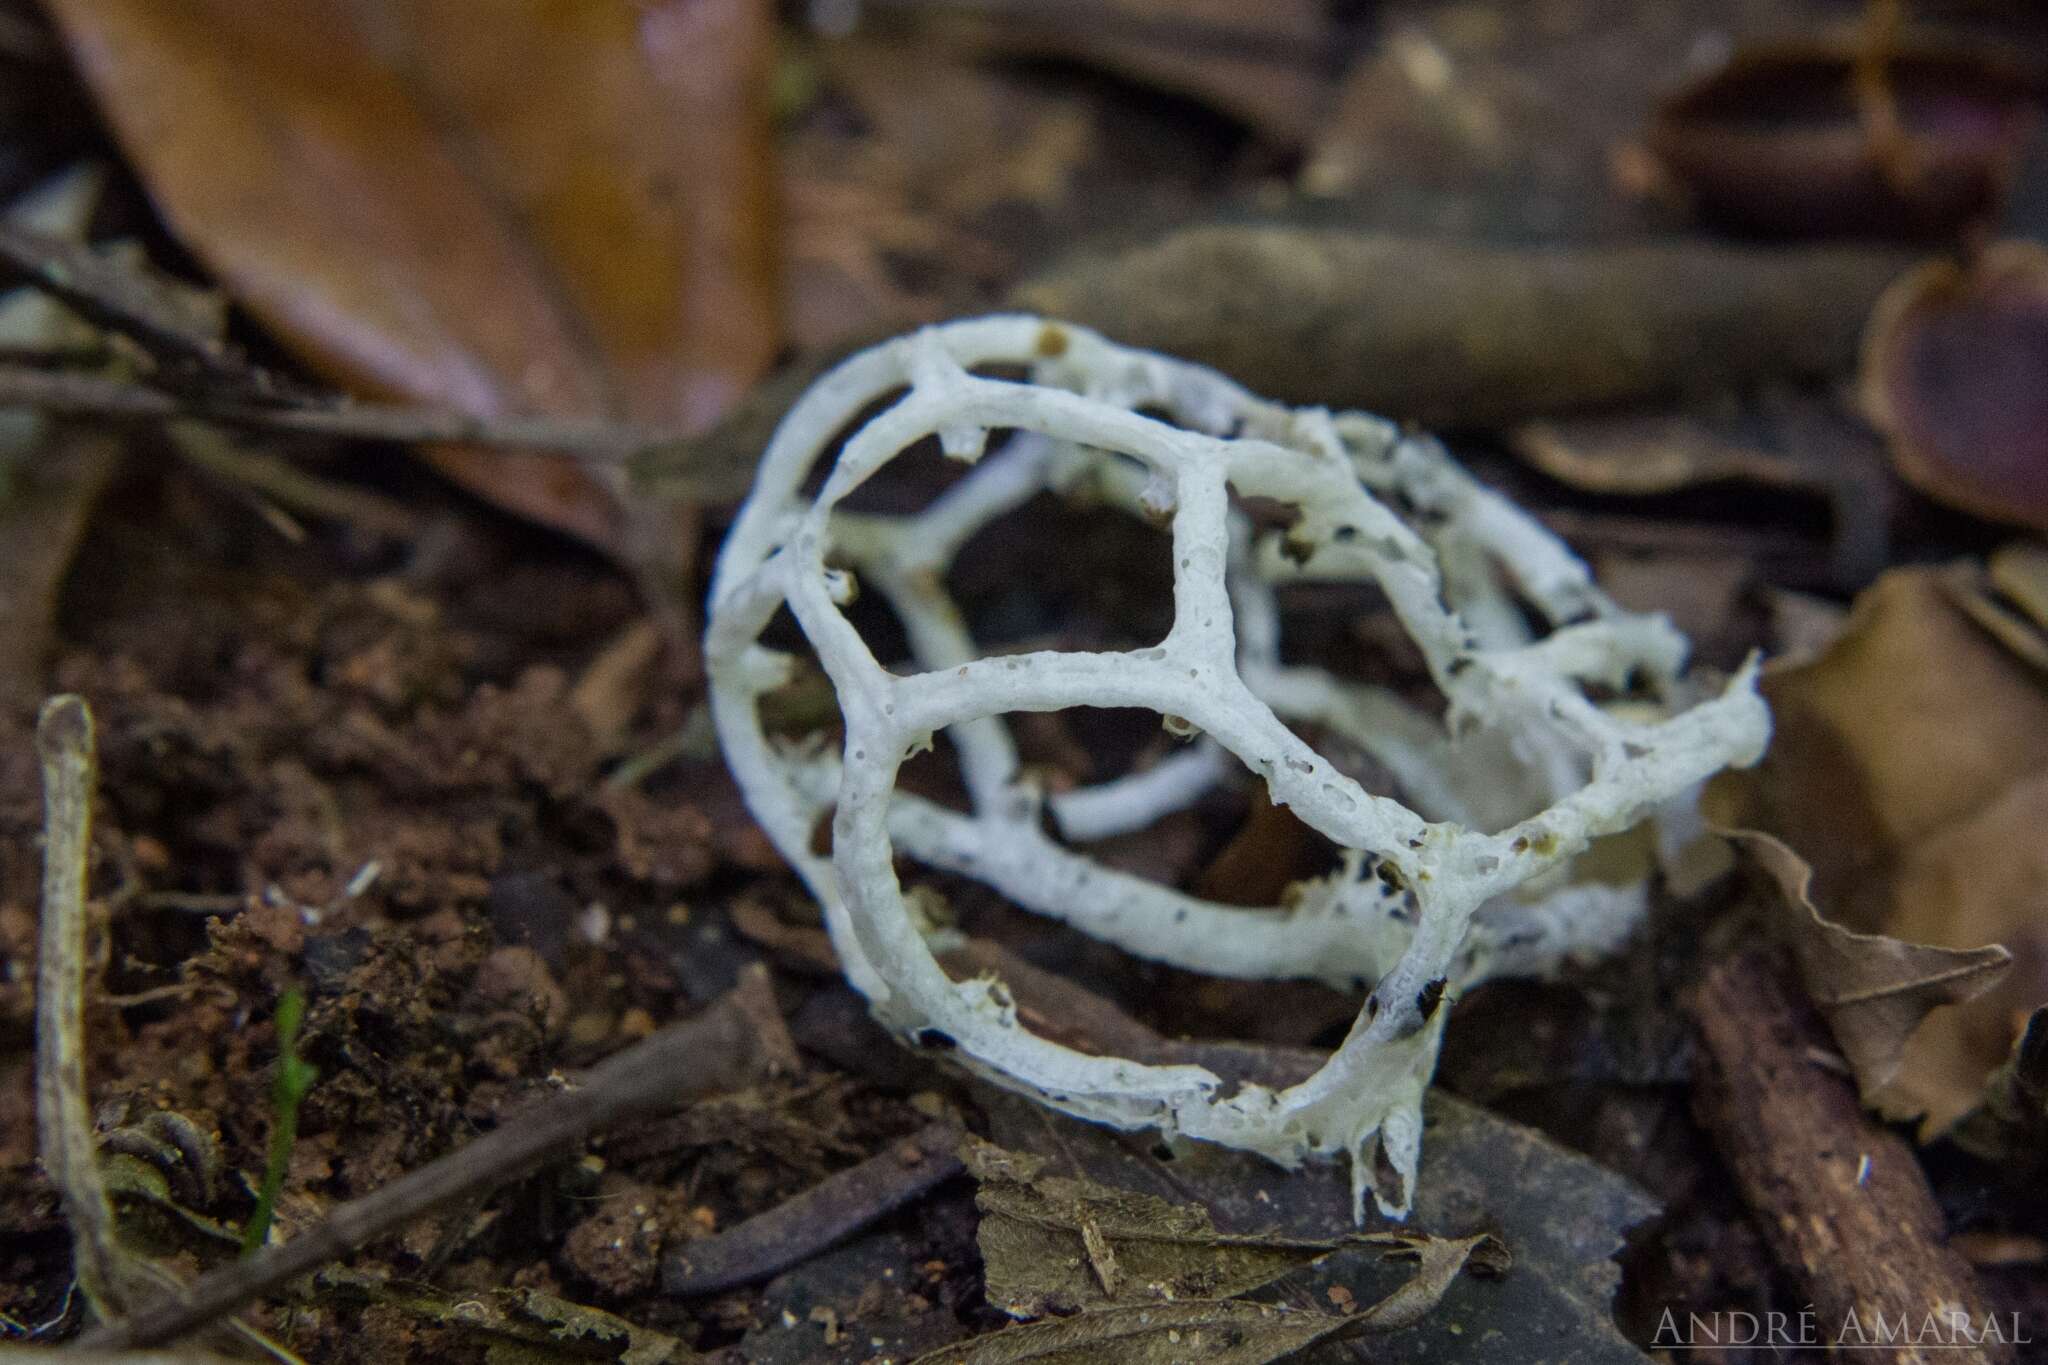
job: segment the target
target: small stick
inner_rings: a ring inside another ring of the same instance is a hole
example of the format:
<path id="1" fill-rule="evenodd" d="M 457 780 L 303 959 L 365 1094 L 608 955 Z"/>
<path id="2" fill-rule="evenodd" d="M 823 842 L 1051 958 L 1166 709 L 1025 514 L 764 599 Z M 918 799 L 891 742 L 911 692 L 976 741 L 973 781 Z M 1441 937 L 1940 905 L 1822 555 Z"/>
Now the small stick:
<path id="1" fill-rule="evenodd" d="M 61 1365 L 239 1365 L 232 1358 L 212 1352 L 187 1348 L 173 1351 L 108 1351 L 67 1349 L 62 1352 Z M 0 1365 L 49 1365 L 59 1357 L 47 1347 L 7 1344 L 0 1344 Z"/>
<path id="2" fill-rule="evenodd" d="M 0 222 L 0 260 L 25 274 L 36 288 L 54 297 L 94 323 L 129 336 L 161 360 L 187 366 L 229 385 L 256 392 L 280 387 L 280 381 L 252 367 L 240 351 L 219 337 L 220 319 L 204 302 L 207 296 L 145 266 L 121 260 L 91 246 L 7 222 Z"/>
<path id="3" fill-rule="evenodd" d="M 194 466 L 238 488 L 290 510 L 343 523 L 389 540 L 413 541 L 423 533 L 424 519 L 401 501 L 355 486 L 327 482 L 311 475 L 285 460 L 240 448 L 214 427 L 183 420 L 171 423 L 166 430 L 179 454 Z"/>
<path id="4" fill-rule="evenodd" d="M 94 729 L 91 711 L 82 698 L 68 694 L 52 698 L 41 711 L 35 736 L 44 784 L 45 836 L 42 915 L 37 978 L 37 1112 L 41 1160 L 61 1195 L 64 1214 L 72 1233 L 75 1275 L 94 1311 L 105 1316 L 120 1310 L 123 1280 L 113 1212 L 99 1169 L 86 1085 L 84 1051 L 85 902 L 90 844 L 90 810 L 95 778 Z"/>
<path id="5" fill-rule="evenodd" d="M 858 1164 L 833 1175 L 808 1190 L 713 1237 L 679 1246 L 664 1256 L 661 1271 L 662 1292 L 674 1296 L 707 1295 L 764 1279 L 809 1259 L 884 1216 L 904 1207 L 964 1169 L 954 1151 L 963 1135 L 957 1124 L 935 1123 Z"/>
<path id="6" fill-rule="evenodd" d="M 559 452 L 595 463 L 624 463 L 645 450 L 684 442 L 683 432 L 593 419 L 533 417 L 482 418 L 435 408 L 347 400 L 290 406 L 257 404 L 238 397 L 205 393 L 175 394 L 143 384 L 96 375 L 54 371 L 21 365 L 0 365 L 0 407 L 23 407 L 63 415 L 156 420 L 186 415 L 230 426 L 297 435 L 412 443 L 449 442 Z"/>
<path id="7" fill-rule="evenodd" d="M 667 1027 L 591 1069 L 579 1086 L 539 1102 L 488 1133 L 371 1193 L 336 1208 L 314 1229 L 248 1259 L 226 1264 L 120 1322 L 86 1333 L 79 1344 L 103 1350 L 157 1346 L 187 1334 L 331 1260 L 335 1260 L 439 1207 L 503 1183 L 620 1119 L 704 1092 L 730 1088 L 789 1061 L 795 1054 L 776 1007 L 765 967 L 748 967 L 732 990 L 691 1019 Z"/>
<path id="8" fill-rule="evenodd" d="M 1695 1078 L 1694 1107 L 1734 1175 L 1736 1187 L 1775 1258 L 1809 1298 L 1827 1331 L 1850 1330 L 1850 1315 L 1875 1340 L 1878 1321 L 1950 1324 L 1952 1314 L 1965 1314 L 1973 1327 L 1984 1324 L 1988 1307 L 1971 1267 L 1947 1245 L 1944 1219 L 1910 1146 L 1863 1111 L 1852 1082 L 1811 1060 L 1834 1051 L 1832 1040 L 1818 1015 L 1798 997 L 1773 958 L 1751 952 L 1711 971 L 1693 1004 L 1702 1045 Z M 1898 1361 L 2005 1361 L 2011 1356 L 1994 1343 L 1975 1350 L 1900 1346 Z"/>

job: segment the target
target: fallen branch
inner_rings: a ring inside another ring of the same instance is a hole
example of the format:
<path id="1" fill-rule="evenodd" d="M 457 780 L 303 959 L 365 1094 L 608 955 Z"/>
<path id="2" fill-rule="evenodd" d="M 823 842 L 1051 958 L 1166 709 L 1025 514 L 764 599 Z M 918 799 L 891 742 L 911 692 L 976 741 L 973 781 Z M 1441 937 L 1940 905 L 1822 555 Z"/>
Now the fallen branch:
<path id="1" fill-rule="evenodd" d="M 768 1278 L 818 1254 L 870 1224 L 907 1205 L 964 1169 L 955 1153 L 962 1131 L 952 1123 L 935 1123 L 767 1211 L 709 1238 L 679 1246 L 664 1255 L 661 1271 L 662 1292 L 676 1297 L 711 1294 Z"/>
<path id="2" fill-rule="evenodd" d="M 499 1185 L 623 1118 L 708 1092 L 733 1088 L 773 1069 L 793 1064 L 794 1052 L 774 1002 L 765 967 L 748 968 L 735 988 L 691 1019 L 669 1026 L 593 1068 L 578 1085 L 512 1116 L 490 1133 L 334 1211 L 314 1229 L 250 1258 L 225 1265 L 119 1323 L 87 1332 L 80 1344 L 101 1350 L 159 1346 L 191 1332 L 333 1259 L 338 1259 L 432 1211 Z"/>
<path id="3" fill-rule="evenodd" d="M 1846 373 L 1853 367 L 1863 326 L 1880 294 L 1914 259 L 1890 250 L 1851 247 L 1749 248 L 1699 243 L 1559 248 L 1495 247 L 1295 227 L 1212 226 L 1192 228 L 1121 254 L 1078 259 L 1012 292 L 1017 305 L 1100 329 L 1119 341 L 1200 361 L 1275 399 L 1361 408 L 1439 428 L 1489 426 L 1556 412 Z"/>
<path id="4" fill-rule="evenodd" d="M 1879 295 L 1916 257 L 1873 247 L 1743 248 L 1701 243 L 1579 248 L 1490 247 L 1334 230 L 1241 226 L 1194 227 L 1118 255 L 1081 255 L 1010 291 L 1005 303 L 1090 325 L 1127 344 L 1169 352 L 1222 370 L 1257 391 L 1282 400 L 1364 408 L 1433 427 L 1508 426 L 1540 416 L 1771 382 L 1845 374 L 1855 365 L 1862 328 Z M 785 368 L 753 388 L 714 428 L 690 440 L 642 449 L 633 469 L 640 482 L 718 502 L 743 496 L 777 422 L 821 373 L 881 337 L 865 333 Z"/>
<path id="5" fill-rule="evenodd" d="M 1751 953 L 1711 971 L 1694 1004 L 1702 1046 L 1695 1082 L 1694 1107 L 1734 1175 L 1736 1187 L 1768 1246 L 1831 1332 L 1854 1318 L 1869 1333 L 1879 1321 L 1919 1326 L 1930 1319 L 1947 1331 L 1958 1313 L 1980 1328 L 1989 1310 L 1971 1267 L 1946 1245 L 1945 1222 L 1910 1145 L 1864 1113 L 1851 1080 L 1814 1060 L 1835 1050 L 1824 1023 L 1788 984 L 1777 962 Z M 1932 1355 L 1901 1345 L 1898 1361 L 2011 1359 L 1994 1343 L 1977 1350 Z M 1950 1344 L 1954 1335 L 1925 1338 Z"/>

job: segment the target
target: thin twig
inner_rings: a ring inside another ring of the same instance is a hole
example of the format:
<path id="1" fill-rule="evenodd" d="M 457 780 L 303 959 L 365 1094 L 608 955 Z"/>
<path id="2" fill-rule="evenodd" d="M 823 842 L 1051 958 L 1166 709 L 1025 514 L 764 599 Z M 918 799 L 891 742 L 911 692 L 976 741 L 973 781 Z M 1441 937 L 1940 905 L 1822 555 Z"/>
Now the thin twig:
<path id="1" fill-rule="evenodd" d="M 59 1358 L 46 1347 L 0 1344 L 0 1365 L 48 1365 L 60 1359 L 63 1365 L 238 1365 L 230 1357 L 189 1347 L 177 1350 L 113 1351 L 66 1349 Z"/>
<path id="2" fill-rule="evenodd" d="M 425 519 L 398 500 L 361 488 L 319 479 L 279 458 L 240 449 L 218 430 L 192 421 L 177 421 L 166 428 L 173 445 L 188 462 L 232 485 L 290 510 L 349 525 L 390 540 L 411 541 L 423 535 Z"/>
<path id="3" fill-rule="evenodd" d="M 67 693 L 50 699 L 41 710 L 36 736 L 45 794 L 45 866 L 38 968 L 36 1085 L 40 1152 L 45 1168 L 58 1188 L 74 1245 L 74 1274 L 94 1314 L 113 1319 L 135 1300 L 179 1289 L 177 1279 L 156 1263 L 123 1250 L 98 1161 L 84 1068 L 85 907 L 90 845 L 90 810 L 96 783 L 93 717 L 84 699 Z M 284 1362 L 297 1363 L 298 1357 L 245 1324 L 234 1323 L 233 1332 Z"/>
<path id="4" fill-rule="evenodd" d="M 84 1053 L 85 900 L 90 839 L 90 808 L 95 778 L 93 719 L 83 698 L 67 694 L 53 698 L 41 709 L 36 738 L 44 785 L 45 827 L 43 898 L 37 981 L 37 1109 L 40 1149 L 44 1166 L 58 1189 L 73 1241 L 75 1274 L 92 1308 L 103 1316 L 119 1310 L 122 1280 L 113 1212 L 99 1171 L 86 1085 Z"/>
<path id="5" fill-rule="evenodd" d="M 765 967 L 744 971 L 737 986 L 694 1018 L 661 1030 L 597 1066 L 578 1085 L 517 1114 L 490 1133 L 365 1196 L 334 1209 L 325 1221 L 302 1235 L 204 1275 L 188 1287 L 142 1309 L 126 1321 L 86 1333 L 80 1344 L 101 1349 L 157 1346 L 187 1334 L 331 1260 L 335 1260 L 437 1208 L 510 1180 L 621 1118 L 710 1091 L 730 1088 L 789 1061 L 795 1055 L 775 1006 Z"/>
<path id="6" fill-rule="evenodd" d="M 563 453 L 595 463 L 622 464 L 645 450 L 685 442 L 685 435 L 677 430 L 592 419 L 531 417 L 481 418 L 435 408 L 343 400 L 318 405 L 280 406 L 252 403 L 240 398 L 206 393 L 174 394 L 143 384 L 93 375 L 47 371 L 25 366 L 0 366 L 0 408 L 29 408 L 61 415 L 153 420 L 187 416 L 236 427 L 295 435 L 412 443 L 454 442 Z"/>
<path id="7" fill-rule="evenodd" d="M 664 1256 L 661 1272 L 663 1293 L 680 1297 L 715 1293 L 769 1277 L 814 1256 L 875 1221 L 906 1206 L 963 1169 L 955 1151 L 963 1134 L 956 1124 L 941 1122 L 930 1126 L 767 1211 L 707 1239 L 682 1245 Z"/>
<path id="8" fill-rule="evenodd" d="M 37 287 L 96 324 L 130 337 L 161 362 L 194 370 L 246 392 L 271 392 L 286 387 L 285 382 L 252 366 L 239 350 L 221 338 L 224 304 L 135 260 L 9 222 L 0 221 L 0 260 L 20 271 Z"/>

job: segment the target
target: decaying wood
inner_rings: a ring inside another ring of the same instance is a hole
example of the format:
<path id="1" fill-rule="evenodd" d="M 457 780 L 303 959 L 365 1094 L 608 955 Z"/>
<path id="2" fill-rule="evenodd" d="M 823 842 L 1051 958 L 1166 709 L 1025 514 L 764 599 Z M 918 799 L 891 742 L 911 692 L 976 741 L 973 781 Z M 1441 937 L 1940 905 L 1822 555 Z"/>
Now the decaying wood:
<path id="1" fill-rule="evenodd" d="M 1004 303 L 1097 328 L 1118 341 L 1171 353 L 1220 369 L 1267 398 L 1365 410 L 1441 428 L 1501 427 L 1540 416 L 1847 373 L 1854 367 L 1863 324 L 1886 286 L 1914 263 L 1913 255 L 1866 247 L 1746 248 L 1696 242 L 1608 247 L 1491 247 L 1321 229 L 1241 226 L 1194 227 L 1119 255 L 1083 254 L 1012 290 Z M 756 461 L 782 415 L 819 375 L 852 352 L 883 337 L 861 334 L 759 382 L 713 429 L 685 441 L 646 444 L 632 462 L 641 487 L 715 502 L 745 493 Z"/>
<path id="2" fill-rule="evenodd" d="M 1489 426 L 1572 409 L 1643 402 L 1757 384 L 1844 374 L 1853 366 L 1863 325 L 1879 295 L 1912 259 L 1891 250 L 1841 247 L 1751 248 L 1702 243 L 1556 248 L 1493 247 L 1293 227 L 1212 226 L 1192 228 L 1122 254 L 1080 259 L 1014 291 L 1014 303 L 1101 330 L 1116 340 L 1209 364 L 1268 398 L 1366 410 L 1439 428 Z"/>
<path id="3" fill-rule="evenodd" d="M 1717 966 L 1702 984 L 1694 1005 L 1702 1047 L 1695 1078 L 1695 1108 L 1733 1173 L 1741 1196 L 1777 1260 L 1811 1302 L 1824 1334 L 1832 1334 L 1853 1314 L 1867 1329 L 1877 1321 L 1948 1324 L 1956 1312 L 1981 1325 L 1989 1308 L 1969 1264 L 1947 1246 L 1944 1220 L 1910 1146 L 1862 1111 L 1853 1082 L 1827 1062 L 1835 1046 L 1818 1014 L 1796 993 L 1781 962 L 1762 954 L 1749 954 Z M 2013 1356 L 1998 1345 L 1972 1350 L 1899 1348 L 1898 1361 L 2007 1361 Z M 1928 1335 L 1926 1341 L 1954 1342 L 1955 1337 Z"/>

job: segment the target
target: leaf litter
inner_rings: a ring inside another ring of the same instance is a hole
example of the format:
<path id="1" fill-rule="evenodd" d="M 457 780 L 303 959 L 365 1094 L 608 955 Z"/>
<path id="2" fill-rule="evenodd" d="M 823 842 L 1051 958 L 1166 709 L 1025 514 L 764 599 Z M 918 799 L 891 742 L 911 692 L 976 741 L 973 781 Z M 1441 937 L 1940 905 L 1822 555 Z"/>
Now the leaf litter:
<path id="1" fill-rule="evenodd" d="M 1838 1027 L 1837 1036 L 1868 1097 L 1891 1116 L 1918 1119 L 1926 1136 L 1943 1131 L 1976 1103 L 1988 1077 L 2008 1056 L 2025 1016 L 2048 999 L 2048 848 L 2037 835 L 2048 819 L 2048 689 L 2041 674 L 1980 626 L 1958 601 L 1982 581 L 1981 569 L 1965 566 L 1891 570 L 1859 598 L 1841 634 L 1812 658 L 1767 672 L 1764 688 L 1777 720 L 1773 749 L 1756 772 L 1716 784 L 1714 818 L 1725 827 L 1760 830 L 1778 841 L 1757 846 L 1784 895 L 1807 986 Z"/>
<path id="2" fill-rule="evenodd" d="M 1005 1362 L 1106 1360 L 1216 1362 L 1250 1365 L 1281 1359 L 1323 1342 L 1412 1327 L 1429 1315 L 1462 1269 L 1494 1277 L 1509 1269 L 1508 1248 L 1488 1232 L 1448 1239 L 1415 1232 L 1352 1233 L 1322 1240 L 1219 1232 L 1203 1206 L 1100 1185 L 1086 1179 L 1046 1174 L 1047 1160 L 969 1138 L 961 1152 L 968 1171 L 976 1180 L 985 1282 L 991 1301 L 1015 1317 L 1038 1320 L 921 1356 L 919 1364 L 1000 1365 Z M 1236 1298 L 1341 1251 L 1365 1248 L 1415 1265 L 1414 1273 L 1387 1296 L 1361 1311 L 1336 1314 Z"/>
<path id="3" fill-rule="evenodd" d="M 1219 1232 L 1204 1207 L 1045 1172 L 1046 1160 L 971 1140 L 962 1152 L 968 1171 L 978 1182 L 976 1202 L 983 1216 L 978 1236 L 990 1300 L 1015 1317 L 1032 1318 L 1142 1302 L 1233 1298 L 1342 1250 L 1369 1247 L 1387 1255 L 1427 1261 L 1435 1237 L 1407 1232 L 1357 1233 L 1322 1240 Z M 1506 1270 L 1505 1248 L 1495 1243 L 1482 1249 L 1490 1271 Z"/>
<path id="4" fill-rule="evenodd" d="M 743 392 L 783 335 L 816 350 L 881 322 L 984 308 L 1027 272 L 1085 282 L 1101 254 L 1067 255 L 1083 232 L 1143 264 L 1149 235 L 1223 217 L 1401 233 L 1422 268 L 1475 259 L 1527 274 L 1563 244 L 1595 271 L 1684 212 L 1638 146 L 1650 106 L 1728 49 L 1809 15 L 1729 0 L 1656 15 L 1622 6 L 1288 7 L 1257 17 L 1181 0 L 1104 3 L 1100 28 L 874 5 L 850 38 L 781 32 L 739 3 L 508 7 L 483 28 L 461 7 L 322 0 L 296 35 L 250 3 L 51 2 L 57 29 L 0 3 L 0 184 L 10 193 L 107 139 L 21 126 L 21 91 L 86 66 L 161 223 L 118 174 L 94 224 L 150 244 L 40 252 L 8 275 L 79 303 L 94 325 L 7 355 L 9 376 L 144 391 L 153 419 L 36 418 L 8 508 L 30 540 L 0 539 L 12 585 L 9 666 L 25 704 L 54 681 L 92 694 L 107 752 L 91 889 L 106 906 L 105 989 L 87 1001 L 91 1080 L 120 1229 L 197 1267 L 223 1256 L 261 1164 L 273 1001 L 302 983 L 321 1071 L 279 1206 L 283 1236 L 491 1127 L 577 1067 L 716 996 L 747 959 L 817 946 L 738 908 L 794 901 L 753 830 L 647 646 L 651 593 L 694 604 L 688 516 L 647 521 L 671 559 L 639 583 L 393 468 L 378 451 L 277 435 L 310 409 L 286 398 L 206 472 L 160 463 L 162 415 L 336 387 L 596 430 L 694 427 Z M 1356 1251 L 1341 1190 L 1200 1148 L 1163 1151 L 987 1100 L 845 1028 L 803 1078 L 646 1125 L 362 1254 L 361 1272 L 492 1318 L 490 1331 L 319 1292 L 255 1319 L 342 1358 L 905 1359 L 951 1341 L 1024 1359 L 1267 1357 L 1355 1330 L 1354 1305 L 1392 1294 L 1435 1306 L 1391 1348 L 1412 1359 L 1640 1359 L 1644 1303 L 1764 1306 L 1798 1290 L 1743 1234 L 1773 1208 L 1698 1195 L 1725 1176 L 1685 1115 L 1685 1057 L 1498 1097 L 1525 1119 L 1593 1097 L 1574 1142 L 1654 1189 L 1449 1094 L 1431 1097 L 1426 1230 L 1505 1239 L 1518 1261 L 1500 1280 L 1431 1286 Z M 1930 1158 L 1957 1240 L 2039 1245 L 2024 1189 L 2044 1144 L 2035 710 L 2047 654 L 2040 548 L 2022 545 L 1869 589 L 1844 629 L 1838 606 L 1882 564 L 1984 554 L 1993 534 L 1892 482 L 1873 454 L 1777 419 L 1810 408 L 1832 423 L 1873 287 L 1909 258 L 1872 250 L 1837 280 L 1818 331 L 1775 306 L 1740 315 L 1736 333 L 1803 342 L 1700 347 L 1694 328 L 1623 385 L 1554 382 L 1587 318 L 1551 308 L 1514 387 L 1402 358 L 1372 364 L 1239 313 L 1201 334 L 1422 406 L 1465 407 L 1484 447 L 1541 414 L 1570 492 L 1477 457 L 1608 565 L 1631 560 L 1647 606 L 1675 600 L 1717 664 L 1765 641 L 1784 652 L 1786 757 L 1752 820 L 1812 863 L 1811 900 L 1773 893 L 1849 1061 L 1905 1111 L 1959 1114 L 1948 1134 L 2019 1197 L 1990 1208 Z M 2012 248 L 1930 266 L 1892 349 L 1893 407 L 1867 409 L 1932 497 L 2026 521 L 2030 349 L 2001 342 L 2039 303 Z M 958 1112 L 1045 1167 L 1011 1193 L 1021 1218 L 976 1210 L 966 1181 L 938 1181 L 763 1286 L 670 1303 L 654 1288 L 664 1258 L 782 1209 Z M 967 898 L 961 916 L 1165 1031 L 1330 1042 L 1340 994 L 1204 989 L 1009 923 Z M 67 1231 L 35 1166 L 22 1070 L 0 1089 L 1 1322 L 71 1332 Z M 612 475 L 548 456 L 486 456 L 442 442 L 427 453 L 483 494 L 645 567 Z M 29 1036 L 36 825 L 19 724 L 0 753 L 0 1027 L 13 1055 Z M 1102 1296 L 1069 1317 L 1009 1327 L 978 1267 L 976 1231 L 1061 1254 L 1043 1289 L 1018 1276 L 1013 1298 Z M 1128 856 L 1161 879 L 1240 875 L 1220 853 L 1247 812 L 1222 805 Z M 1286 1048 L 1178 1043 L 1150 1043 L 1254 1076 L 1307 1063 Z M 1257 1298 L 1119 1302 L 1154 1282 L 1229 1285 L 1280 1266 Z M 1436 295 L 1418 316 L 1470 370 L 1488 333 Z M 1709 946 L 1756 910 L 1713 888 L 1688 907 Z M 777 978 L 800 1015 L 836 990 L 829 954 Z M 1013 583 L 999 605 L 1024 634 L 1090 628 L 1045 617 Z M 1528 1006 L 1536 1038 L 1597 978 Z M 140 284 L 180 284 L 196 268 L 213 277 L 154 313 Z M 1709 380 L 1685 412 L 1656 406 L 1680 372 Z M 743 439 L 717 477 L 736 495 L 760 443 Z M 1094 741 L 1046 734 L 1048 772 Z M 104 450 L 86 480 L 65 472 L 78 441 Z M 1812 528 L 1817 493 L 1836 511 L 1833 551 Z M 321 505 L 286 473 L 358 496 Z M 1054 1033 L 1072 1017 L 1058 1000 L 1028 1015 Z M 662 502 L 695 500 L 689 465 Z M 779 179 L 792 221 L 766 211 Z"/>
<path id="5" fill-rule="evenodd" d="M 464 2 L 408 5 L 330 0 L 286 12 L 259 1 L 92 0 L 51 6 L 61 33 L 171 226 L 237 299 L 319 370 L 358 393 L 430 399 L 471 414 L 549 413 L 709 422 L 763 369 L 774 343 L 768 287 L 765 89 L 754 78 L 767 54 L 768 28 L 751 5 L 666 6 L 643 17 L 622 6 L 517 4 L 484 25 Z M 615 548 L 626 533 L 618 491 L 564 456 L 505 457 L 444 445 L 428 452 L 448 475 L 522 514 Z"/>

